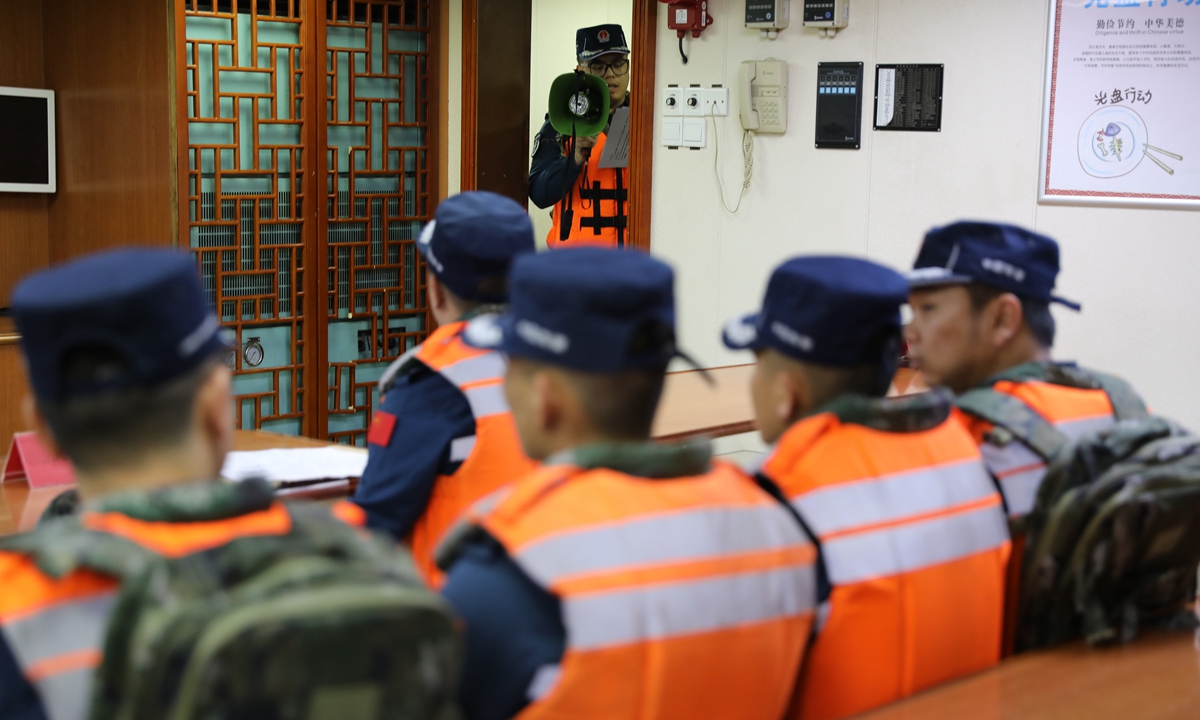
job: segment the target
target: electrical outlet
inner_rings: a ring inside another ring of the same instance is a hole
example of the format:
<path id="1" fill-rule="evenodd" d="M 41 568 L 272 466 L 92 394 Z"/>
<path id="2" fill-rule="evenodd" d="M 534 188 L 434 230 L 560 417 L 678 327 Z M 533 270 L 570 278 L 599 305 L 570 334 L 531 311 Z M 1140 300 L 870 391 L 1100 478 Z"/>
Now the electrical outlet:
<path id="1" fill-rule="evenodd" d="M 663 106 L 662 114 L 664 117 L 683 116 L 683 106 L 682 89 L 675 85 L 669 85 L 664 89 Z"/>
<path id="2" fill-rule="evenodd" d="M 704 102 L 705 89 L 699 86 L 692 86 L 682 89 L 682 104 L 683 115 L 688 116 L 704 116 L 708 114 Z"/>
<path id="3" fill-rule="evenodd" d="M 728 88 L 719 85 L 715 85 L 704 90 L 703 101 L 702 107 L 706 115 L 710 114 L 716 116 L 728 116 Z"/>

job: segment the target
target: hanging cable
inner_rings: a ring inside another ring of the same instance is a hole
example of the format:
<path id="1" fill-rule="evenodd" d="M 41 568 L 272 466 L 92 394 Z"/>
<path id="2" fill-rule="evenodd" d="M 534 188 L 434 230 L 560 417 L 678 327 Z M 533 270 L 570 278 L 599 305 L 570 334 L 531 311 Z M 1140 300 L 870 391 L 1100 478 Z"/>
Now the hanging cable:
<path id="1" fill-rule="evenodd" d="M 750 186 L 753 172 L 753 132 L 749 130 L 744 130 L 742 146 L 743 154 L 743 182 L 735 206 L 731 209 L 726 202 L 724 190 L 719 170 L 719 131 L 717 127 L 714 105 L 710 102 L 708 117 L 712 119 L 714 146 L 714 176 L 716 180 L 720 200 L 724 209 L 731 214 L 736 214 L 740 208 L 741 202 Z"/>
<path id="2" fill-rule="evenodd" d="M 687 65 L 689 61 L 687 56 L 684 51 L 684 35 L 680 34 L 678 42 L 679 48 L 679 52 L 682 59 L 682 64 Z"/>

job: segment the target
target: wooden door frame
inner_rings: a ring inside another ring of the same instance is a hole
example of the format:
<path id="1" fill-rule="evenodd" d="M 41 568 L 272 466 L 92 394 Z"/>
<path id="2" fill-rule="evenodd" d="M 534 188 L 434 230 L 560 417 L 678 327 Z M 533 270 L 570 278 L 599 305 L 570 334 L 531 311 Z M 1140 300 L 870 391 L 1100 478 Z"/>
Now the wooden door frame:
<path id="1" fill-rule="evenodd" d="M 631 118 L 629 199 L 628 212 L 629 246 L 650 252 L 655 86 L 655 69 L 658 5 L 657 0 L 631 0 L 633 7 L 631 62 L 634 73 L 630 87 Z M 462 44 L 461 191 L 473 190 L 476 186 L 478 137 L 477 114 L 478 44 L 478 0 L 462 0 Z"/>

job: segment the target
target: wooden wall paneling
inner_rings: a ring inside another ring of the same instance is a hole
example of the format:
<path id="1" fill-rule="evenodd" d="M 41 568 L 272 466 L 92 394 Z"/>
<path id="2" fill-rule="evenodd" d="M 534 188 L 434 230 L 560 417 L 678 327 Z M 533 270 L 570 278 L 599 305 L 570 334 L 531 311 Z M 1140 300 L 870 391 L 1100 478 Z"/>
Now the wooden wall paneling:
<path id="1" fill-rule="evenodd" d="M 437 175 L 438 203 L 449 195 L 449 110 L 448 102 L 450 97 L 449 78 L 450 57 L 449 52 L 450 0 L 432 0 L 431 4 L 437 20 L 437 30 L 430 35 L 430 43 L 435 43 L 431 53 L 434 75 L 437 79 L 436 87 L 432 90 L 431 112 L 436 113 L 430 124 L 431 131 L 437 134 L 437 155 L 435 169 Z"/>
<path id="2" fill-rule="evenodd" d="M 4 458 L 10 445 L 13 433 L 29 429 L 24 422 L 21 409 L 23 399 L 28 392 L 28 386 L 17 337 L 11 320 L 0 317 L 0 461 Z"/>
<path id="3" fill-rule="evenodd" d="M 651 224 L 652 169 L 654 134 L 655 70 L 658 2 L 654 0 L 633 0 L 633 15 L 631 103 L 629 223 L 629 245 L 648 252 L 651 248 L 650 228 Z"/>
<path id="4" fill-rule="evenodd" d="M 478 84 L 478 0 L 461 0 L 462 24 L 462 45 L 461 150 L 461 174 L 460 191 L 476 190 L 477 185 L 477 168 L 478 130 L 477 126 Z"/>
<path id="5" fill-rule="evenodd" d="M 477 27 L 486 28 L 486 32 L 478 34 L 476 52 L 476 189 L 492 191 L 511 198 L 523 206 L 528 204 L 530 55 L 531 33 L 531 0 L 492 0 L 478 5 Z"/>
<path id="6" fill-rule="evenodd" d="M 129 244 L 172 245 L 173 183 L 170 78 L 173 51 L 170 44 L 171 5 L 161 0 L 124 0 L 118 3 L 98 3 L 93 0 L 54 0 L 43 5 L 45 84 L 56 91 L 57 113 L 58 193 L 49 199 L 48 219 L 49 259 L 53 263 L 100 249 Z"/>
<path id="7" fill-rule="evenodd" d="M 328 312 L 325 288 L 332 271 L 329 266 L 327 173 L 329 169 L 326 149 L 328 145 L 327 100 L 329 93 L 327 71 L 326 23 L 328 10 L 326 0 L 303 0 L 302 15 L 308 21 L 304 40 L 310 49 L 305 62 L 303 114 L 311 120 L 305 125 L 305 142 L 310 150 L 304 159 L 305 177 L 304 193 L 309 199 L 305 222 L 313 229 L 306 236 L 304 259 L 306 285 L 317 291 L 303 293 L 303 312 L 308 319 L 304 357 L 305 362 L 303 407 L 305 412 L 303 435 L 313 438 L 325 438 L 328 433 Z"/>
<path id="8" fill-rule="evenodd" d="M 19 279 L 30 272 L 48 264 L 47 227 L 47 195 L 31 193 L 0 193 L 0 307 L 8 306 L 11 291 Z M 44 88 L 42 28 L 42 4 L 40 0 L 0 0 L 0 86 Z M 6 437 L 0 429 L 0 441 Z"/>

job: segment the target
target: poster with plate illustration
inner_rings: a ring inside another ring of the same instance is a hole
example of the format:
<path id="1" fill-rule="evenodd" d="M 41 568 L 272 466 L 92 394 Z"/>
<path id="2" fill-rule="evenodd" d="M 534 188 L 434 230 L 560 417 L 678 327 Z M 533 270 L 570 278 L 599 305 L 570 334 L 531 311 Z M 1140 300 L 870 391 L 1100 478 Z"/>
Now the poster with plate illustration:
<path id="1" fill-rule="evenodd" d="M 1200 0 L 1051 0 L 1045 104 L 1043 115 L 1040 202 L 1050 203 L 1200 208 Z"/>

